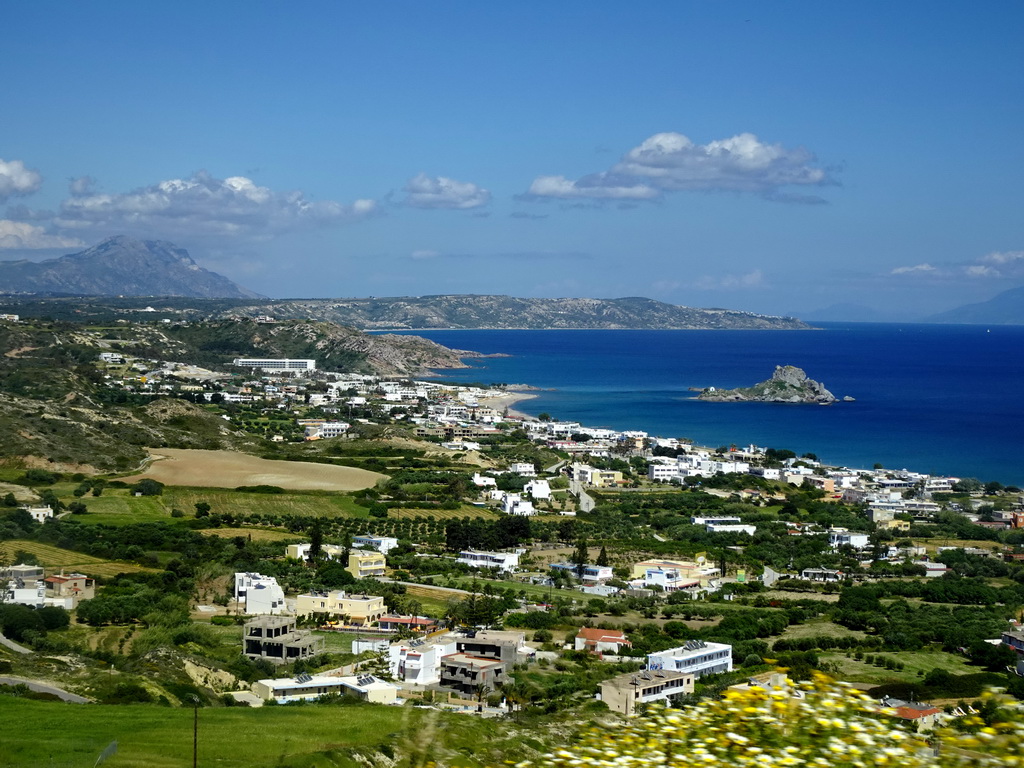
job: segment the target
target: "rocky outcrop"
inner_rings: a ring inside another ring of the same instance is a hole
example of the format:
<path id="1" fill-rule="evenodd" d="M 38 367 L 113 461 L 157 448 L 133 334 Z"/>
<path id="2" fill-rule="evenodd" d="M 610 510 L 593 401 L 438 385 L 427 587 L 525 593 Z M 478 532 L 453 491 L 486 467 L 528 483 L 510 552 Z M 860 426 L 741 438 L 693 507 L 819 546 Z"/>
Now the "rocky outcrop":
<path id="1" fill-rule="evenodd" d="M 697 399 L 714 402 L 767 402 L 800 404 L 807 403 L 827 405 L 836 402 L 837 398 L 821 383 L 808 378 L 804 370 L 794 366 L 777 366 L 771 378 L 747 388 L 728 389 L 707 388 L 701 391 Z M 846 401 L 853 400 L 847 396 Z"/>

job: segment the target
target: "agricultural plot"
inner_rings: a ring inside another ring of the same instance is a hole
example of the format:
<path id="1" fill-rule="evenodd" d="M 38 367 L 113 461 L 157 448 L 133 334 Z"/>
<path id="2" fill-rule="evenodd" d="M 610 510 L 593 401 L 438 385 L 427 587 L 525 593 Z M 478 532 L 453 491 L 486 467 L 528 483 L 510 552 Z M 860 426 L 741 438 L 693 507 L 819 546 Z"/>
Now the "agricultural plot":
<path id="1" fill-rule="evenodd" d="M 147 522 L 170 521 L 170 510 L 161 502 L 160 497 L 148 496 L 133 497 L 127 490 L 117 490 L 107 488 L 100 497 L 87 496 L 80 500 L 87 505 L 88 514 L 74 516 L 74 520 L 90 524 L 125 525 Z"/>
<path id="2" fill-rule="evenodd" d="M 499 517 L 499 513 L 491 509 L 469 505 L 463 505 L 457 509 L 451 510 L 434 508 L 428 509 L 416 509 L 396 508 L 388 510 L 388 517 L 396 519 L 412 519 L 429 517 L 441 520 L 460 519 L 467 517 L 473 517 L 487 519 L 495 519 Z"/>
<path id="3" fill-rule="evenodd" d="M 301 535 L 285 531 L 259 528 L 235 527 L 231 528 L 203 529 L 198 531 L 204 535 L 215 536 L 224 538 L 245 537 L 255 542 L 274 541 L 297 540 L 302 539 Z"/>
<path id="4" fill-rule="evenodd" d="M 382 474 L 355 468 L 315 463 L 268 460 L 236 452 L 162 448 L 152 454 L 155 460 L 143 474 L 123 479 L 127 482 L 136 482 L 145 477 L 170 485 L 184 485 L 202 487 L 234 488 L 240 486 L 271 485 L 296 490 L 354 491 L 372 487 L 386 477 Z"/>
<path id="5" fill-rule="evenodd" d="M 968 665 L 966 657 L 938 651 L 922 651 L 878 652 L 878 655 L 892 658 L 904 664 L 903 670 L 891 670 L 851 658 L 840 652 L 818 652 L 822 661 L 836 663 L 838 667 L 837 678 L 845 681 L 878 685 L 890 682 L 918 683 L 933 669 L 942 669 L 954 675 L 972 674 L 982 671 L 980 667 Z"/>
<path id="6" fill-rule="evenodd" d="M 88 576 L 111 577 L 121 573 L 131 573 L 152 570 L 138 565 L 102 559 L 45 544 L 24 540 L 11 540 L 0 543 L 0 549 L 6 557 L 13 558 L 18 551 L 32 554 L 44 567 L 52 569 L 80 570 Z"/>
<path id="7" fill-rule="evenodd" d="M 223 515 L 230 514 L 237 518 L 258 515 L 264 518 L 278 516 L 333 517 L 348 517 L 367 518 L 368 510 L 358 505 L 351 497 L 342 495 L 311 493 L 296 493 L 272 494 L 246 493 L 216 488 L 166 487 L 161 498 L 163 505 L 170 509 L 178 508 L 191 517 L 198 502 L 210 503 L 212 513 Z"/>

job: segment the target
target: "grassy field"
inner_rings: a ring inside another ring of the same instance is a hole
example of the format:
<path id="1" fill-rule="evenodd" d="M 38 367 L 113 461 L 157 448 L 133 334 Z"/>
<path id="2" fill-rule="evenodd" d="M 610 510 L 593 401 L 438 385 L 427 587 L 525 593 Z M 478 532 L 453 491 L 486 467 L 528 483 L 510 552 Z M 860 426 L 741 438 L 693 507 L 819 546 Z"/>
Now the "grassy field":
<path id="1" fill-rule="evenodd" d="M 168 486 L 164 491 L 161 502 L 169 509 L 177 508 L 191 516 L 194 512 L 196 502 L 208 502 L 211 506 L 211 512 L 244 517 L 251 514 L 308 516 L 315 517 L 368 517 L 368 510 L 357 505 L 351 496 L 331 493 L 296 493 L 274 494 L 243 493 L 225 489 Z"/>
<path id="2" fill-rule="evenodd" d="M 501 516 L 499 512 L 483 507 L 478 507 L 468 504 L 464 504 L 457 509 L 452 510 L 438 509 L 389 509 L 387 517 L 398 519 L 413 519 L 425 517 L 431 517 L 442 520 L 455 519 L 460 519 L 464 517 L 474 517 L 488 519 L 495 519 Z"/>
<path id="3" fill-rule="evenodd" d="M 253 542 L 293 540 L 297 541 L 303 539 L 301 535 L 285 531 L 261 528 L 234 527 L 234 528 L 203 529 L 198 531 L 204 535 L 216 536 L 224 538 L 233 538 L 239 536 L 250 538 Z"/>
<path id="4" fill-rule="evenodd" d="M 74 516 L 74 520 L 92 524 L 124 525 L 147 522 L 170 521 L 170 508 L 163 505 L 161 497 L 151 496 L 134 496 L 126 489 L 111 489 L 107 488 L 100 497 L 85 496 L 82 500 L 88 508 L 88 514 Z M 66 503 L 72 502 L 74 496 L 61 499 Z"/>
<path id="5" fill-rule="evenodd" d="M 809 637 L 856 637 L 861 638 L 866 636 L 865 632 L 851 630 L 823 618 L 815 618 L 801 624 L 791 625 L 786 628 L 781 637 L 788 640 Z"/>
<path id="6" fill-rule="evenodd" d="M 43 566 L 53 569 L 80 570 L 90 576 L 110 577 L 122 573 L 130 573 L 151 570 L 135 564 L 106 560 L 40 543 L 24 540 L 11 540 L 0 543 L 0 548 L 8 558 L 13 558 L 17 552 L 22 551 L 34 555 Z"/>
<path id="7" fill-rule="evenodd" d="M 974 673 L 981 671 L 978 667 L 968 665 L 964 657 L 939 651 L 927 651 L 881 653 L 881 655 L 892 658 L 903 663 L 905 668 L 899 671 L 890 670 L 850 658 L 843 653 L 834 652 L 820 653 L 819 656 L 822 661 L 838 663 L 839 668 L 836 678 L 855 683 L 883 684 L 889 682 L 921 682 L 926 674 L 934 668 L 942 669 L 956 675 Z"/>
<path id="8" fill-rule="evenodd" d="M 502 755 L 523 756 L 522 740 L 510 738 L 507 726 L 480 719 L 406 707 L 356 706 L 294 706 L 200 709 L 198 715 L 198 765 L 228 768 L 269 768 L 276 765 L 297 768 L 355 768 L 364 764 L 357 755 L 380 751 L 412 756 L 398 766 L 422 765 L 429 761 L 458 766 L 500 765 Z M 47 767 L 64 768 L 93 766 L 101 752 L 115 740 L 118 751 L 103 764 L 105 768 L 182 768 L 192 761 L 193 711 L 148 705 L 100 706 L 40 702 L 0 695 L 0 719 L 4 724 L 3 748 L 0 752 L 0 768 Z"/>

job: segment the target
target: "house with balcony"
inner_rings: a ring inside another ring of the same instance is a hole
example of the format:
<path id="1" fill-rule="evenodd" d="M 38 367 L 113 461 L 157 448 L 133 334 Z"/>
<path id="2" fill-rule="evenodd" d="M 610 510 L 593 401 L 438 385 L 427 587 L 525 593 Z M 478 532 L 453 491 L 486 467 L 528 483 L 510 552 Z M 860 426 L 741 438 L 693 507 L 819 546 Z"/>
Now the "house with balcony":
<path id="1" fill-rule="evenodd" d="M 357 579 L 384 576 L 386 569 L 386 557 L 379 552 L 373 551 L 352 550 L 349 554 L 346 570 Z"/>
<path id="2" fill-rule="evenodd" d="M 316 591 L 299 595 L 296 599 L 296 612 L 298 616 L 308 616 L 314 614 L 326 614 L 332 618 L 353 626 L 366 626 L 376 623 L 385 613 L 384 597 L 350 594 L 340 591 L 320 592 Z"/>

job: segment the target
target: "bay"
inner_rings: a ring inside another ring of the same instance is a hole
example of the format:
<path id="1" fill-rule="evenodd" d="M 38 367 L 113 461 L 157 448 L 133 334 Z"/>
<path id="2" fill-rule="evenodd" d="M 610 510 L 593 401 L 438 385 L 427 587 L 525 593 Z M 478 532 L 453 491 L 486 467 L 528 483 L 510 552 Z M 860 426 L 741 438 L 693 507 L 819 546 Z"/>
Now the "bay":
<path id="1" fill-rule="evenodd" d="M 970 477 L 1024 486 L 1024 411 L 1020 399 L 1024 380 L 1024 327 L 829 323 L 816 331 L 447 330 L 414 332 L 450 347 L 511 356 L 467 361 L 472 368 L 439 372 L 444 379 L 465 383 L 520 383 L 542 388 L 537 398 L 520 402 L 516 408 L 533 416 L 546 411 L 557 419 L 578 421 L 589 426 L 644 430 L 653 435 L 689 438 L 702 445 L 759 445 L 814 453 L 827 463 L 863 468 L 879 463 L 888 468 Z M 830 406 L 700 402 L 689 388 L 750 386 L 769 377 L 776 365 L 796 365 L 841 397 L 851 395 L 857 401 Z"/>

